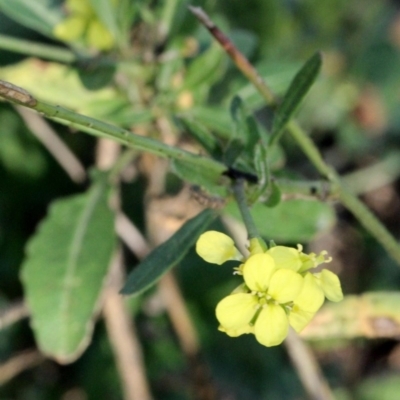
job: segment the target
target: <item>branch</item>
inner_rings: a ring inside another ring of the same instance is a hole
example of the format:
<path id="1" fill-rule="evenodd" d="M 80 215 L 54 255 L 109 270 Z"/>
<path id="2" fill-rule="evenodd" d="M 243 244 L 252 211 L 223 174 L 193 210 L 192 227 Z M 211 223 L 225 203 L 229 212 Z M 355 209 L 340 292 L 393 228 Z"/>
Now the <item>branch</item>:
<path id="1" fill-rule="evenodd" d="M 36 350 L 29 350 L 19 354 L 6 361 L 0 365 L 0 385 L 4 384 L 13 378 L 17 375 L 26 370 L 32 368 L 36 366 L 45 360 L 45 356 Z"/>
<path id="2" fill-rule="evenodd" d="M 400 247 L 397 241 L 391 234 L 363 203 L 347 188 L 343 184 L 335 171 L 325 163 L 320 152 L 314 143 L 298 124 L 293 120 L 287 124 L 287 129 L 320 174 L 333 184 L 337 186 L 339 199 L 347 209 L 349 209 L 364 227 L 386 250 L 400 266 Z M 190 10 L 205 26 L 226 51 L 238 68 L 249 80 L 256 88 L 264 98 L 267 104 L 274 106 L 277 104 L 275 97 L 272 92 L 256 70 L 234 45 L 218 28 L 201 8 L 197 7 L 189 7 Z"/>
<path id="3" fill-rule="evenodd" d="M 194 154 L 176 147 L 169 146 L 163 143 L 153 139 L 135 134 L 130 131 L 74 112 L 65 108 L 45 103 L 35 98 L 25 90 L 8 82 L 0 80 L 0 96 L 12 103 L 21 105 L 35 110 L 41 113 L 46 117 L 64 125 L 72 127 L 98 137 L 107 138 L 118 142 L 129 147 L 154 154 L 161 157 L 175 159 L 206 169 L 216 174 L 222 174 L 226 169 L 225 165 L 213 159 Z"/>
<path id="4" fill-rule="evenodd" d="M 28 317 L 29 313 L 28 309 L 23 301 L 16 301 L 10 304 L 0 311 L 0 330 L 1 330 L 24 318 Z"/>

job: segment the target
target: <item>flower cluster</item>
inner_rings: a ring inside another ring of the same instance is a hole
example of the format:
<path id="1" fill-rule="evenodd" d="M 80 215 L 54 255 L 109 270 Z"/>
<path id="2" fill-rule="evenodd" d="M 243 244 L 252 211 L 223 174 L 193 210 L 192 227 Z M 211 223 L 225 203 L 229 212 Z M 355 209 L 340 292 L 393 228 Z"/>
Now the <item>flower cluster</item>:
<path id="1" fill-rule="evenodd" d="M 219 265 L 229 260 L 237 260 L 243 263 L 235 269 L 235 273 L 242 276 L 244 282 L 240 285 L 229 295 L 220 301 L 216 308 L 216 315 L 220 325 L 218 329 L 233 337 L 248 333 L 254 334 L 258 342 L 268 347 L 278 345 L 284 340 L 288 333 L 289 325 L 299 332 L 307 325 L 324 302 L 325 297 L 334 302 L 342 300 L 343 296 L 339 279 L 335 274 L 325 268 L 316 274 L 309 271 L 323 263 L 331 262 L 331 258 L 327 258 L 327 252 L 306 254 L 302 252 L 302 246 L 298 245 L 298 249 L 282 246 L 277 246 L 267 249 L 261 240 L 257 238 L 250 240 L 249 257 L 245 258 L 235 246 L 233 240 L 225 234 L 215 231 L 208 231 L 200 236 L 196 245 L 196 251 L 205 261 Z"/>
<path id="2" fill-rule="evenodd" d="M 59 39 L 68 42 L 73 42 L 80 41 L 90 47 L 100 50 L 110 50 L 114 44 L 114 39 L 109 31 L 99 19 L 96 14 L 89 0 L 66 0 L 66 7 L 69 13 L 69 14 L 65 20 L 55 26 L 53 34 Z"/>

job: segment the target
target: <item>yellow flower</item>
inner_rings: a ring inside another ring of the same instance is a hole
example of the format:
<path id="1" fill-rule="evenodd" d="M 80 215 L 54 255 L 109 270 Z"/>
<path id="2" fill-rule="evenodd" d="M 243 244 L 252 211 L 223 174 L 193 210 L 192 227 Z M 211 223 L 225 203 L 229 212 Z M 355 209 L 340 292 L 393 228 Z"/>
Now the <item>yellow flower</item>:
<path id="1" fill-rule="evenodd" d="M 293 306 L 289 315 L 289 321 L 291 326 L 299 333 L 310 321 L 322 305 L 324 301 L 324 293 L 311 273 L 306 273 L 303 280 L 303 286 L 301 291 L 294 301 Z"/>
<path id="2" fill-rule="evenodd" d="M 67 0 L 66 4 L 69 14 L 63 21 L 56 25 L 53 32 L 55 37 L 66 42 L 75 42 L 81 40 L 89 47 L 93 47 L 99 50 L 110 50 L 114 44 L 114 38 L 105 26 L 98 18 L 93 8 L 88 0 Z"/>
<path id="3" fill-rule="evenodd" d="M 315 268 L 319 265 L 323 263 L 328 263 L 332 261 L 332 257 L 327 257 L 327 252 L 325 251 L 320 252 L 318 255 L 314 253 L 306 254 L 302 252 L 302 246 L 298 244 L 298 250 L 302 264 L 299 270 L 299 272 L 304 272 L 310 269 Z"/>
<path id="4" fill-rule="evenodd" d="M 299 274 L 292 270 L 277 267 L 273 258 L 268 253 L 252 255 L 243 266 L 243 278 L 248 289 L 248 293 L 235 293 L 226 297 L 219 302 L 216 309 L 216 315 L 220 325 L 219 329 L 225 332 L 230 336 L 238 336 L 245 333 L 254 333 L 258 341 L 265 346 L 274 346 L 280 344 L 287 336 L 289 324 L 288 315 L 295 299 L 300 293 L 303 286 L 303 279 Z"/>
<path id="5" fill-rule="evenodd" d="M 330 262 L 332 258 L 327 258 L 327 252 L 306 254 L 302 252 L 302 246 L 298 245 L 297 249 L 284 246 L 275 246 L 267 249 L 261 238 L 254 238 L 250 240 L 249 248 L 250 256 L 245 260 L 235 246 L 233 240 L 226 235 L 215 231 L 210 231 L 201 235 L 197 242 L 196 249 L 198 254 L 205 260 L 212 263 L 221 264 L 229 260 L 245 261 L 238 267 L 234 268 L 235 272 L 243 276 L 243 282 L 229 295 L 221 300 L 216 307 L 216 316 L 220 324 L 219 330 L 234 338 L 243 334 L 254 334 L 258 342 L 268 347 L 278 345 L 284 341 L 290 324 L 298 333 L 307 325 L 322 305 L 325 297 L 332 301 L 340 301 L 343 297 L 339 279 L 334 273 L 325 269 L 317 273 L 312 273 L 308 271 L 322 263 Z"/>
<path id="6" fill-rule="evenodd" d="M 326 298 L 333 302 L 337 302 L 343 300 L 343 295 L 341 287 L 340 281 L 337 275 L 327 269 L 323 269 L 320 273 L 313 274 L 317 283 L 318 283 L 322 290 Z"/>
<path id="7" fill-rule="evenodd" d="M 241 261 L 243 258 L 242 254 L 239 251 L 235 246 L 233 240 L 228 236 L 220 232 L 214 231 L 207 231 L 201 235 L 197 241 L 196 246 L 196 250 L 199 256 L 203 258 L 207 262 L 216 264 L 220 265 L 227 261 L 232 260 L 236 260 Z"/>
<path id="8" fill-rule="evenodd" d="M 337 275 L 327 269 L 323 269 L 321 272 L 317 273 L 311 274 L 317 284 L 318 284 L 325 296 L 327 298 L 331 301 L 337 302 L 343 300 L 343 295 L 341 287 L 340 281 Z M 328 256 L 326 251 L 323 251 L 318 254 L 312 253 L 308 254 L 302 253 L 302 246 L 299 245 L 299 251 L 302 264 L 298 272 L 304 274 L 304 272 L 308 271 L 318 266 L 323 263 L 327 263 L 331 262 L 332 258 Z"/>
<path id="9" fill-rule="evenodd" d="M 298 250 L 293 248 L 282 246 L 276 246 L 267 250 L 267 254 L 272 256 L 278 268 L 285 268 L 293 270 L 298 271 L 302 265 L 302 261 L 300 257 L 300 254 Z"/>

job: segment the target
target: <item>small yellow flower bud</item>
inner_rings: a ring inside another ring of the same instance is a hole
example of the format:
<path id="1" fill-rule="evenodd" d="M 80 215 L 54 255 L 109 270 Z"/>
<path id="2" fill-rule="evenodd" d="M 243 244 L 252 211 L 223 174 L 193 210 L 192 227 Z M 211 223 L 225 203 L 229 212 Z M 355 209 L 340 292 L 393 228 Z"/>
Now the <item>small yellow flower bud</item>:
<path id="1" fill-rule="evenodd" d="M 228 236 L 220 232 L 214 231 L 209 231 L 202 234 L 197 241 L 196 246 L 196 251 L 198 255 L 208 262 L 220 265 L 229 260 L 237 260 L 241 261 L 243 257 L 239 251 L 235 246 L 233 240 Z"/>

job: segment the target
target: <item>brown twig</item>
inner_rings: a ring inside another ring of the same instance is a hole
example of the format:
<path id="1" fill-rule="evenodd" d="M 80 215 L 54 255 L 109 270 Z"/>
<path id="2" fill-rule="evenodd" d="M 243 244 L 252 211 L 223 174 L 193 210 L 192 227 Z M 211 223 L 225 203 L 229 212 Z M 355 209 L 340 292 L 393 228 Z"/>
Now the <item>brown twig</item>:
<path id="1" fill-rule="evenodd" d="M 35 136 L 46 148 L 74 182 L 81 183 L 86 179 L 86 172 L 83 166 L 79 160 L 54 131 L 50 125 L 38 114 L 24 107 L 16 105 L 15 108 L 31 131 Z"/>
<path id="2" fill-rule="evenodd" d="M 323 375 L 319 365 L 308 345 L 291 329 L 284 343 L 290 358 L 297 371 L 297 373 L 307 393 L 312 400 L 334 400 L 334 397 L 328 384 Z"/>
<path id="3" fill-rule="evenodd" d="M 201 7 L 188 6 L 189 9 L 210 32 L 213 36 L 221 45 L 242 72 L 268 100 L 271 106 L 275 105 L 275 97 L 273 93 L 265 83 L 263 79 L 254 68 L 247 59 L 236 47 L 230 39 L 220 30 L 203 10 Z"/>
<path id="4" fill-rule="evenodd" d="M 4 384 L 13 378 L 17 375 L 26 370 L 32 368 L 36 366 L 45 360 L 45 356 L 36 350 L 29 350 L 12 357 L 12 358 L 1 364 L 0 365 L 0 385 Z"/>
<path id="5" fill-rule="evenodd" d="M 153 247 L 162 243 L 180 228 L 185 221 L 198 213 L 202 208 L 197 201 L 191 198 L 190 190 L 187 186 L 177 196 L 169 197 L 164 195 L 165 177 L 167 170 L 163 161 L 148 154 L 146 158 L 144 173 L 148 176 L 149 183 L 145 201 L 146 209 L 146 225 L 149 241 Z M 188 360 L 192 394 L 192 398 L 198 400 L 216 400 L 216 390 L 211 379 L 209 371 L 201 357 L 199 340 L 188 310 L 173 273 L 169 271 L 159 282 L 159 293 L 180 345 Z"/>
<path id="6" fill-rule="evenodd" d="M 139 341 L 129 314 L 126 309 L 123 298 L 118 293 L 123 284 L 122 263 L 122 256 L 120 251 L 115 258 L 110 273 L 110 282 L 106 290 L 103 311 L 109 339 L 113 349 L 116 360 L 117 367 L 123 384 L 124 398 L 127 400 L 151 400 L 150 389 L 146 377 L 143 357 Z"/>
<path id="7" fill-rule="evenodd" d="M 121 380 L 125 400 L 150 400 L 152 398 L 146 376 L 144 363 L 141 348 L 128 311 L 127 310 L 122 297 L 118 293 L 122 285 L 123 277 L 122 253 L 118 251 L 110 269 L 110 280 L 109 284 L 105 290 L 103 309 L 103 313 L 111 346 L 113 350 Z M 118 156 L 120 146 L 115 142 L 105 139 L 99 139 L 98 144 L 96 158 L 96 165 L 100 168 L 106 170 L 113 166 Z"/>
<path id="8" fill-rule="evenodd" d="M 137 228 L 129 219 L 123 212 L 118 212 L 116 218 L 115 229 L 119 237 L 138 259 L 143 259 L 150 251 L 150 249 L 142 234 Z"/>
<path id="9" fill-rule="evenodd" d="M 8 305 L 4 309 L 0 310 L 0 330 L 1 330 L 24 318 L 28 317 L 29 313 L 28 309 L 23 301 L 16 301 Z"/>

